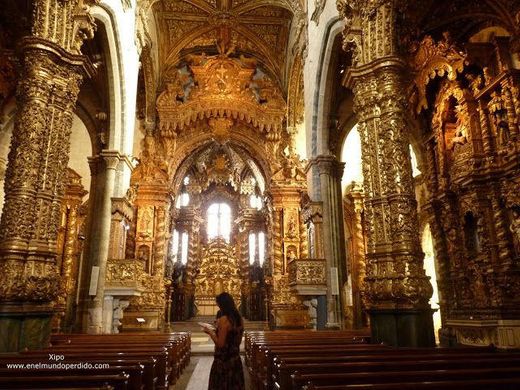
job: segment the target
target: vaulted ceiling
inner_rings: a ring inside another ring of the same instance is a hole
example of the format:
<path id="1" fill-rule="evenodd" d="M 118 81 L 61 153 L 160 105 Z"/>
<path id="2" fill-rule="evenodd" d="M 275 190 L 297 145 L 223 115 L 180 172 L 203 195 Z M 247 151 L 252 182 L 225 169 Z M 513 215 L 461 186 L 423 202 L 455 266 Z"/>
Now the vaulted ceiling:
<path id="1" fill-rule="evenodd" d="M 204 53 L 210 55 L 222 51 L 255 58 L 273 80 L 282 85 L 285 75 L 288 41 L 293 15 L 286 3 L 276 0 L 163 0 L 156 3 L 153 8 L 159 34 L 159 57 L 162 79 L 167 80 L 174 74 L 187 55 Z"/>
<path id="2" fill-rule="evenodd" d="M 483 28 L 491 26 L 501 26 L 512 34 L 520 30 L 520 26 L 518 22 L 520 6 L 520 0 L 425 0 L 421 2 L 421 7 L 417 7 L 415 2 L 408 2 L 406 6 L 407 10 L 401 14 L 405 17 L 402 28 L 412 30 L 420 35 L 428 34 L 437 39 L 441 38 L 444 32 L 449 32 L 454 40 L 462 42 Z"/>

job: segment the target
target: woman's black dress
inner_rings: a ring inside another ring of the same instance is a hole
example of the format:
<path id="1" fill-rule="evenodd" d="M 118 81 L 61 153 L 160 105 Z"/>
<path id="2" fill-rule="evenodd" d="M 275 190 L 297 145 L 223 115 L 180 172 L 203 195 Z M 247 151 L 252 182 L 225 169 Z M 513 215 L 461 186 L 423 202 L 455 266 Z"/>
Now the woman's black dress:
<path id="1" fill-rule="evenodd" d="M 243 330 L 243 326 L 239 327 L 233 327 L 228 333 L 224 347 L 220 348 L 215 345 L 214 360 L 211 368 L 209 382 L 208 390 L 245 390 L 243 370 L 241 359 L 239 353 L 239 349 L 242 338 Z M 217 335 L 218 337 L 218 328 Z"/>

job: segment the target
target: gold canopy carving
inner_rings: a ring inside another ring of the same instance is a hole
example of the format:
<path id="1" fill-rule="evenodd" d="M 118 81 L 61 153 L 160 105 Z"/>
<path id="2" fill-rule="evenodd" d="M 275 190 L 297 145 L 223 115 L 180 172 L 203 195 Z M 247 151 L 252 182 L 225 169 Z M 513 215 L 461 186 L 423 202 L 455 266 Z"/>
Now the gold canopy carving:
<path id="1" fill-rule="evenodd" d="M 453 81 L 457 78 L 457 74 L 461 73 L 467 63 L 466 54 L 457 49 L 451 41 L 448 34 L 445 34 L 444 39 L 436 43 L 430 35 L 425 36 L 415 52 L 412 62 L 412 66 L 416 72 L 415 80 L 414 82 L 418 92 L 416 108 L 416 112 L 419 113 L 424 109 L 428 108 L 428 103 L 426 97 L 426 88 L 430 80 L 438 76 L 440 77 L 447 76 L 448 80 Z"/>
<path id="2" fill-rule="evenodd" d="M 277 139 L 281 130 L 286 111 L 286 104 L 280 92 L 273 82 L 262 72 L 257 68 L 255 60 L 241 56 L 234 59 L 226 53 L 213 56 L 199 55 L 190 57 L 189 71 L 185 68 L 178 69 L 172 82 L 168 83 L 166 90 L 161 93 L 157 100 L 157 108 L 160 120 L 159 128 L 162 136 L 167 137 L 175 137 L 179 131 L 189 126 L 199 119 L 208 118 L 226 118 L 234 120 L 242 120 L 267 133 L 269 139 Z"/>

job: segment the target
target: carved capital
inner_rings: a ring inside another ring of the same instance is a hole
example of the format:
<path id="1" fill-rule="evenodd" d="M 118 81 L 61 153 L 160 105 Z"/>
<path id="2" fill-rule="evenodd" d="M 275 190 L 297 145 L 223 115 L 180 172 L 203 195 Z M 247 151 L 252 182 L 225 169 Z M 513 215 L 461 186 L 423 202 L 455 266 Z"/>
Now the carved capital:
<path id="1" fill-rule="evenodd" d="M 359 66 L 368 64 L 377 59 L 397 54 L 396 33 L 396 14 L 402 2 L 401 0 L 371 0 L 367 1 L 353 0 L 337 0 L 337 8 L 340 14 L 345 20 L 345 29 L 343 33 L 345 50 L 352 52 L 353 66 Z"/>
<path id="2" fill-rule="evenodd" d="M 94 18 L 90 14 L 90 7 L 95 4 L 99 3 L 99 0 L 34 0 L 34 16 L 32 28 L 32 35 L 39 38 L 47 40 L 61 47 L 66 51 L 75 54 L 79 54 L 82 45 L 85 40 L 92 39 L 96 30 Z"/>
<path id="3" fill-rule="evenodd" d="M 116 151 L 105 150 L 101 152 L 100 156 L 103 160 L 105 163 L 106 169 L 110 169 L 113 170 L 117 169 L 117 168 L 119 164 L 122 159 L 122 156 Z"/>
<path id="4" fill-rule="evenodd" d="M 331 155 L 321 155 L 314 158 L 310 163 L 316 165 L 318 169 L 320 175 L 327 175 L 335 178 L 340 180 L 342 176 L 345 167 L 345 163 L 339 162 L 335 156 Z"/>

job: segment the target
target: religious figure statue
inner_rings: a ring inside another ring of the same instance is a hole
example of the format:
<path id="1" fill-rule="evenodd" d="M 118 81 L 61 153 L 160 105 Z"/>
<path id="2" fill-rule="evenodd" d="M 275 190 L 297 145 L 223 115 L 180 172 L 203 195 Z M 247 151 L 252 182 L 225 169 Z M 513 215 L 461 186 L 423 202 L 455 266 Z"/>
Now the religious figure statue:
<path id="1" fill-rule="evenodd" d="M 470 74 L 466 76 L 466 77 L 470 84 L 471 89 L 474 95 L 478 95 L 480 92 L 484 83 L 483 76 L 479 74 L 475 76 L 471 74 Z"/>
<path id="2" fill-rule="evenodd" d="M 138 253 L 137 258 L 143 262 L 144 264 L 144 270 L 145 272 L 149 272 L 149 265 L 150 251 L 149 247 L 145 245 L 141 245 L 138 250 Z"/>
<path id="3" fill-rule="evenodd" d="M 287 262 L 290 263 L 295 260 L 296 260 L 296 254 L 294 249 L 292 248 L 294 247 L 289 247 L 287 255 Z"/>
<path id="4" fill-rule="evenodd" d="M 509 132 L 507 116 L 507 110 L 505 106 L 504 102 L 501 96 L 496 92 L 491 92 L 491 99 L 488 104 L 489 111 L 492 115 L 492 120 L 497 133 L 498 141 L 499 145 L 505 145 L 509 140 Z"/>
<path id="5" fill-rule="evenodd" d="M 455 134 L 451 141 L 451 145 L 452 150 L 455 150 L 457 145 L 463 145 L 467 143 L 466 131 L 465 127 L 461 126 L 462 127 L 457 128 L 455 132 Z"/>
<path id="6" fill-rule="evenodd" d="M 452 150 L 456 150 L 457 145 L 462 146 L 468 142 L 467 135 L 468 135 L 467 131 L 466 120 L 467 116 L 464 107 L 461 105 L 457 105 L 455 109 L 457 118 L 456 125 L 455 133 L 451 141 L 451 146 Z"/>
<path id="7" fill-rule="evenodd" d="M 288 225 L 287 236 L 289 238 L 296 238 L 297 236 L 296 223 L 294 215 L 289 219 Z"/>
<path id="8" fill-rule="evenodd" d="M 514 249 L 517 256 L 520 256 L 520 211 L 516 210 L 513 210 L 512 216 L 512 220 L 510 225 L 509 228 L 511 232 L 513 240 Z"/>
<path id="9" fill-rule="evenodd" d="M 488 86 L 491 82 L 493 77 L 492 76 L 488 67 L 484 67 L 483 70 L 484 79 L 485 83 L 485 86 Z"/>

